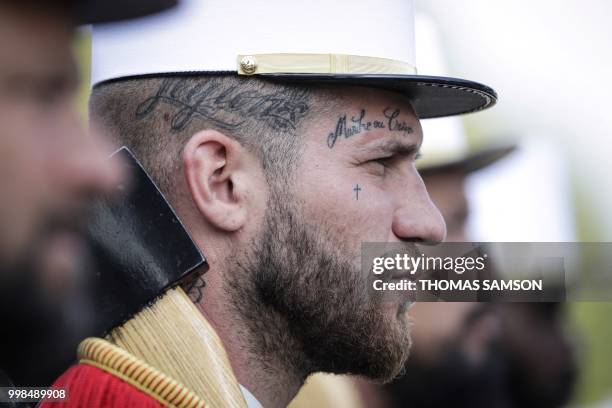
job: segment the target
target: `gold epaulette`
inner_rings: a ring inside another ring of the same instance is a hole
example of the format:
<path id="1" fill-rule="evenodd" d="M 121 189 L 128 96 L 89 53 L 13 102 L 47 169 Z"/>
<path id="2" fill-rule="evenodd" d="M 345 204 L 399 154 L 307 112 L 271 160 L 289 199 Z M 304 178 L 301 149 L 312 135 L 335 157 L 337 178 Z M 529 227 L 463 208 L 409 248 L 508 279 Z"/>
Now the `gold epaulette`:
<path id="1" fill-rule="evenodd" d="M 180 408 L 202 408 L 206 406 L 203 400 L 183 385 L 124 350 L 100 338 L 88 338 L 81 342 L 78 348 L 78 356 L 80 363 L 92 365 L 112 374 L 127 382 L 166 406 Z"/>

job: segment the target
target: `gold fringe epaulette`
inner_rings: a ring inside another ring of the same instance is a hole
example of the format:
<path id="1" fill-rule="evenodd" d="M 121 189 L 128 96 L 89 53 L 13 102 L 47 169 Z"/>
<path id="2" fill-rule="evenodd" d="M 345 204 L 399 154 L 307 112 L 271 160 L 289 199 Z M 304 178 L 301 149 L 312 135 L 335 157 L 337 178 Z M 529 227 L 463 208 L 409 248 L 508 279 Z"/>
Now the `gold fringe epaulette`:
<path id="1" fill-rule="evenodd" d="M 81 342 L 78 348 L 78 356 L 80 363 L 92 365 L 112 374 L 127 382 L 166 406 L 180 408 L 204 408 L 206 405 L 202 399 L 183 385 L 122 349 L 100 338 L 88 338 Z"/>

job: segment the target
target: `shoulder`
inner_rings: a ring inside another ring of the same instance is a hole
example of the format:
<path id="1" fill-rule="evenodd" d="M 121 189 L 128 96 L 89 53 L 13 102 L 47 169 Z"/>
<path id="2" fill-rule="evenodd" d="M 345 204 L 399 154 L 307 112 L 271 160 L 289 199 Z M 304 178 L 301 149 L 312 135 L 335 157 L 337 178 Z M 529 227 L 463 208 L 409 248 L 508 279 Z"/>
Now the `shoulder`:
<path id="1" fill-rule="evenodd" d="M 122 349 L 102 339 L 96 338 L 88 338 L 81 343 L 78 350 L 79 363 L 68 370 L 54 383 L 53 387 L 66 389 L 68 394 L 68 401 L 63 403 L 46 402 L 40 405 L 45 408 L 56 407 L 61 408 L 84 407 L 151 407 L 171 406 L 188 408 L 205 407 L 204 401 L 183 385 Z"/>

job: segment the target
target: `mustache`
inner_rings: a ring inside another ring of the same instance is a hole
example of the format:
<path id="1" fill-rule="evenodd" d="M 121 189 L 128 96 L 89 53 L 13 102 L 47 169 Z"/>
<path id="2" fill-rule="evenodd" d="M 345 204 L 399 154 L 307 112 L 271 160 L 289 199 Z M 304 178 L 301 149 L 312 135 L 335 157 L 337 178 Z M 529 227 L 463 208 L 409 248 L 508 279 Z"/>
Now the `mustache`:
<path id="1" fill-rule="evenodd" d="M 11 260 L 5 259 L 0 260 L 0 285 L 5 285 L 9 280 L 32 279 L 37 275 L 38 265 L 41 260 L 41 255 L 52 239 L 59 234 L 66 233 L 75 236 L 87 249 L 91 246 L 87 231 L 87 227 L 92 209 L 91 204 L 83 202 L 66 205 L 49 205 L 38 218 L 26 247 L 24 248 Z"/>

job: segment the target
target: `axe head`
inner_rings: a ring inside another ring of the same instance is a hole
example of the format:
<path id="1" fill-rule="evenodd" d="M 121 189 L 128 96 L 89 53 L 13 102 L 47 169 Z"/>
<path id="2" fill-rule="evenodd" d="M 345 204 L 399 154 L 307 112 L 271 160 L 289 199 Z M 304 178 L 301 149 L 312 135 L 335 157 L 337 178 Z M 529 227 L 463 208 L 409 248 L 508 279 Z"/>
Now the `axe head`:
<path id="1" fill-rule="evenodd" d="M 116 194 L 112 198 L 100 200 L 93 209 L 87 232 L 92 242 L 92 252 L 97 269 L 92 282 L 91 300 L 96 319 L 94 335 L 102 336 L 123 323 L 156 299 L 168 289 L 189 278 L 196 269 L 202 274 L 209 268 L 206 260 L 163 195 L 131 152 L 124 146 L 110 157 L 129 173 L 129 183 L 117 185 Z"/>

